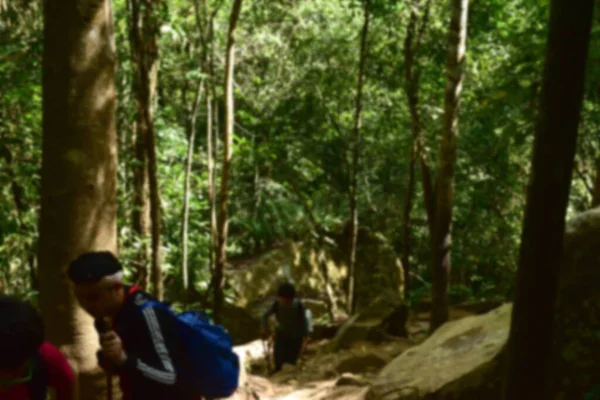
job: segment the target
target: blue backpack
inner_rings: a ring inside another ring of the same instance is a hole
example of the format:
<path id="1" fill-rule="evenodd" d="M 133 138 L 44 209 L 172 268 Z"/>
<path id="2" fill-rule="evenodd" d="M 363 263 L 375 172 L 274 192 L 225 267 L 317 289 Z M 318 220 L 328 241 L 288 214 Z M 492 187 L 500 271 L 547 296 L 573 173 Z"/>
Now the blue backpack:
<path id="1" fill-rule="evenodd" d="M 177 371 L 192 387 L 197 395 L 209 398 L 221 398 L 231 396 L 239 386 L 240 365 L 238 356 L 233 350 L 231 337 L 222 326 L 212 324 L 204 313 L 191 311 L 176 314 L 171 308 L 164 304 L 156 301 L 148 301 L 140 307 L 141 311 L 149 307 L 159 308 L 171 314 L 177 322 L 179 334 L 184 347 L 188 362 L 186 367 L 175 365 Z"/>

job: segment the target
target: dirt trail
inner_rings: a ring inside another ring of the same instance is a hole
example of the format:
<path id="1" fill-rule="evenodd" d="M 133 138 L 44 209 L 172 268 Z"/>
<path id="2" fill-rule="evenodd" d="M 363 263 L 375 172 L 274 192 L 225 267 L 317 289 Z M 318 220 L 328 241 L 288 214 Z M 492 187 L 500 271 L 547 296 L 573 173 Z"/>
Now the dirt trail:
<path id="1" fill-rule="evenodd" d="M 313 342 L 309 345 L 305 356 L 297 367 L 285 366 L 283 371 L 267 378 L 268 375 L 264 343 L 259 340 L 236 348 L 244 360 L 247 367 L 246 385 L 234 399 L 239 400 L 333 400 L 341 399 L 356 400 L 364 400 L 370 382 L 379 372 L 386 365 L 399 355 L 427 337 L 429 315 L 428 311 L 416 311 L 411 313 L 407 326 L 410 338 L 393 340 L 381 343 L 373 343 L 364 341 L 356 342 L 348 349 L 332 353 L 327 351 L 327 340 Z M 451 320 L 455 320 L 479 313 L 483 310 L 461 307 L 451 308 Z"/>

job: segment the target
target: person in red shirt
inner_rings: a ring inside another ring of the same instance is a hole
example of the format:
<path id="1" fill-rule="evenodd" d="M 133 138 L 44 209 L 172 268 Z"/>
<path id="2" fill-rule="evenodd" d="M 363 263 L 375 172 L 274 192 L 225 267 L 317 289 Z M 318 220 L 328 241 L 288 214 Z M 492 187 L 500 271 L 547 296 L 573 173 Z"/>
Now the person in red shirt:
<path id="1" fill-rule="evenodd" d="M 65 356 L 53 345 L 44 341 L 44 332 L 42 319 L 34 308 L 28 303 L 6 296 L 0 296 L 0 400 L 45 400 L 51 392 L 56 400 L 74 400 L 76 396 L 75 376 Z"/>

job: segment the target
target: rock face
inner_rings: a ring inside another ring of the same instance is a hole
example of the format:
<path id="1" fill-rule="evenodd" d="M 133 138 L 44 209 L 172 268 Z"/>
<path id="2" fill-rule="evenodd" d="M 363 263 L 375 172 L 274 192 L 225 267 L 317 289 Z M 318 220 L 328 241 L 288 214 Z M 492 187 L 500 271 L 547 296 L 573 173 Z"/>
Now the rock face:
<path id="1" fill-rule="evenodd" d="M 290 281 L 294 283 L 300 296 L 312 313 L 315 325 L 330 322 L 331 313 L 335 317 L 341 315 L 337 311 L 345 309 L 345 289 L 347 282 L 348 239 L 346 233 L 334 237 L 335 246 L 327 246 L 327 249 L 319 249 L 310 243 L 288 243 L 226 271 L 227 281 L 233 291 L 235 305 L 246 309 L 254 318 L 258 318 L 268 307 L 273 300 L 279 285 L 282 281 Z M 403 272 L 401 264 L 389 242 L 381 235 L 363 229 L 359 231 L 356 271 L 356 289 L 357 311 L 367 310 L 377 298 L 383 295 L 397 304 L 402 303 L 404 292 Z"/>
<path id="2" fill-rule="evenodd" d="M 426 399 L 447 400 L 500 400 L 504 356 L 502 351 L 508 339 L 512 306 L 507 304 L 487 314 L 467 318 L 446 324 L 436 331 L 428 340 L 404 353 L 384 368 L 375 380 L 368 394 L 369 400 L 407 400 Z"/>
<path id="3" fill-rule="evenodd" d="M 226 304 L 222 316 L 222 324 L 227 330 L 233 339 L 234 345 L 238 345 L 250 342 L 259 336 L 260 332 L 260 321 L 248 313 L 245 309 L 228 304 Z"/>
<path id="4" fill-rule="evenodd" d="M 355 281 L 356 312 L 368 309 L 379 296 L 383 295 L 400 303 L 404 298 L 404 275 L 402 265 L 393 247 L 383 235 L 364 229 L 359 229 L 356 256 Z M 348 225 L 342 235 L 336 238 L 338 245 L 333 255 L 337 263 L 346 267 L 348 259 L 350 239 L 350 226 Z"/>
<path id="5" fill-rule="evenodd" d="M 446 324 L 422 344 L 404 353 L 383 369 L 368 393 L 367 399 L 395 399 L 473 400 L 478 399 L 501 400 L 505 361 L 505 345 L 508 338 L 511 312 L 511 305 L 505 305 L 487 314 L 467 318 Z M 556 400 L 583 399 L 597 388 L 600 381 L 600 369 L 597 362 L 600 358 L 600 335 L 597 330 L 600 325 L 600 208 L 581 214 L 566 224 L 564 256 L 558 290 L 551 369 L 551 399 Z"/>
<path id="6" fill-rule="evenodd" d="M 600 369 L 598 365 L 600 356 L 600 207 L 582 214 L 569 221 L 566 227 L 565 237 L 564 258 L 560 279 L 556 312 L 555 339 L 552 365 L 553 399 L 558 400 L 583 399 L 586 393 L 591 392 L 594 385 L 600 384 Z"/>
<path id="7" fill-rule="evenodd" d="M 294 283 L 300 296 L 309 300 L 304 303 L 311 310 L 315 323 L 328 317 L 329 308 L 326 302 L 329 288 L 334 299 L 343 299 L 343 283 L 346 278 L 346 271 L 327 257 L 320 263 L 319 258 L 319 253 L 309 245 L 298 243 L 288 243 L 281 247 L 272 250 L 249 262 L 241 268 L 233 269 L 226 271 L 227 281 L 233 290 L 236 305 L 247 309 L 257 319 L 271 304 L 279 286 L 284 281 L 290 281 Z M 326 269 L 327 279 L 325 278 L 323 269 Z M 343 304 L 337 303 L 334 307 L 339 307 Z"/>
<path id="8" fill-rule="evenodd" d="M 328 351 L 337 351 L 343 348 L 349 347 L 353 342 L 366 340 L 374 342 L 382 342 L 388 335 L 399 336 L 406 336 L 405 324 L 408 316 L 408 309 L 396 298 L 383 295 L 375 300 L 369 307 L 356 314 L 342 325 L 328 347 Z"/>

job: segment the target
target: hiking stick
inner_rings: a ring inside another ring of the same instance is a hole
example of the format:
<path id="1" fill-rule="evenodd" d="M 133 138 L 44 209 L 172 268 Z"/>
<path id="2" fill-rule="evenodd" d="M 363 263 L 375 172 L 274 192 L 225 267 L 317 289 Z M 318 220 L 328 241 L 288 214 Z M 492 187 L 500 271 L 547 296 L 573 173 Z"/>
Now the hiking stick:
<path id="1" fill-rule="evenodd" d="M 263 348 L 264 350 L 267 367 L 267 371 L 270 376 L 272 372 L 272 370 L 270 355 L 270 347 L 269 343 L 270 343 L 268 339 L 263 339 Z"/>
<path id="2" fill-rule="evenodd" d="M 99 335 L 101 335 L 110 331 L 110 326 L 106 320 L 102 319 L 96 319 L 94 324 L 97 331 Z M 113 400 L 112 376 L 108 370 L 106 373 L 107 400 Z"/>

